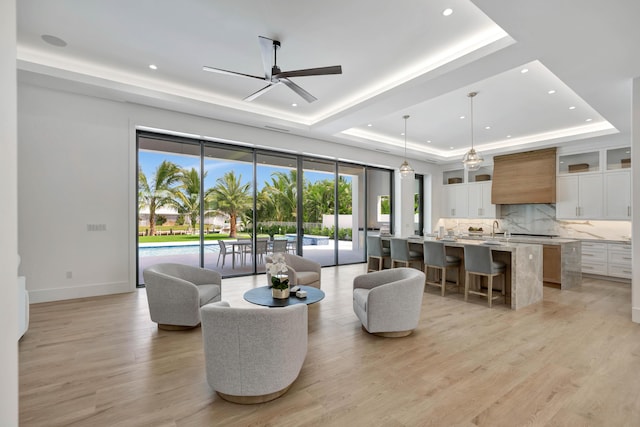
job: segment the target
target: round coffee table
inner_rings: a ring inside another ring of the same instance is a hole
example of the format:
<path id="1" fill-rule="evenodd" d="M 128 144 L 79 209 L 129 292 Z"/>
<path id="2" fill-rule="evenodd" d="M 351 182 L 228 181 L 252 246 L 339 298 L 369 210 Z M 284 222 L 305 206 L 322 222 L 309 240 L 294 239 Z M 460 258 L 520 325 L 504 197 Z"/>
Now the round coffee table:
<path id="1" fill-rule="evenodd" d="M 325 297 L 325 293 L 321 290 L 314 287 L 304 286 L 300 286 L 300 290 L 303 290 L 307 292 L 307 298 L 298 298 L 293 291 L 288 299 L 276 299 L 272 297 L 271 287 L 264 286 L 248 290 L 244 295 L 245 300 L 253 304 L 271 307 L 282 307 L 297 304 L 312 304 L 321 300 Z"/>

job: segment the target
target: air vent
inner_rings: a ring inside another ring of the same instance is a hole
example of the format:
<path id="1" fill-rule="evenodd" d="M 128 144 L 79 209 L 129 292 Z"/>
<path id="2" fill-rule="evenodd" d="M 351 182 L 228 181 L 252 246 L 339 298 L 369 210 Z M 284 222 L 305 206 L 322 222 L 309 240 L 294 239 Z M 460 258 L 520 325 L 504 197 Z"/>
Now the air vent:
<path id="1" fill-rule="evenodd" d="M 282 132 L 291 132 L 287 129 L 274 127 L 269 125 L 268 125 L 263 126 L 267 129 Z"/>
<path id="2" fill-rule="evenodd" d="M 375 147 L 375 151 L 381 152 L 384 153 L 391 153 L 389 152 L 391 151 L 382 149 L 376 148 Z"/>

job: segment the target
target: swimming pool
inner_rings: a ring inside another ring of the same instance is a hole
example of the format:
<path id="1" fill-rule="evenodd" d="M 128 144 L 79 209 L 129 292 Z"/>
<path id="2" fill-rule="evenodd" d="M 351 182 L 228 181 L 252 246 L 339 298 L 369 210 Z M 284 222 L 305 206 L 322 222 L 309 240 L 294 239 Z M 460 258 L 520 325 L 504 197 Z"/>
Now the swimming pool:
<path id="1" fill-rule="evenodd" d="M 162 256 L 181 255 L 195 255 L 199 254 L 200 245 L 196 244 L 193 245 L 158 246 L 142 247 L 138 247 L 138 253 L 140 257 Z M 217 242 L 213 244 L 205 244 L 204 249 L 205 253 L 219 253 L 219 246 Z"/>

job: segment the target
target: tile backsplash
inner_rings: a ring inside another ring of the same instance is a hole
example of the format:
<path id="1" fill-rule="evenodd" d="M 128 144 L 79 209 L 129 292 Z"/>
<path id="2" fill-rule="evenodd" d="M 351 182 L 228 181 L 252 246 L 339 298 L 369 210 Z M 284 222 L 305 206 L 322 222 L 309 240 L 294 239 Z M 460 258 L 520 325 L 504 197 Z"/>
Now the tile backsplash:
<path id="1" fill-rule="evenodd" d="M 524 204 L 522 205 L 498 205 L 497 210 L 497 220 L 500 226 L 498 232 L 508 230 L 512 233 L 520 233 L 550 235 L 569 238 L 616 240 L 629 240 L 631 235 L 631 221 L 562 220 L 556 220 L 555 204 Z M 466 232 L 469 227 L 482 227 L 485 233 L 491 233 L 493 220 L 489 219 L 460 219 L 442 218 L 438 221 L 437 226 L 443 226 L 448 230 L 452 229 L 457 234 Z"/>

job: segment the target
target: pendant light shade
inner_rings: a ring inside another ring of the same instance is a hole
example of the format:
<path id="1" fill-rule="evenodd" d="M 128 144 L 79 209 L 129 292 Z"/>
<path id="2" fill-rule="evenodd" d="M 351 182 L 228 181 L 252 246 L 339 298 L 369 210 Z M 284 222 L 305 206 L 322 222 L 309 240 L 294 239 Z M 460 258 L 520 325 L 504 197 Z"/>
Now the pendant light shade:
<path id="1" fill-rule="evenodd" d="M 473 99 L 477 94 L 477 92 L 472 92 L 467 95 L 470 99 L 470 111 L 471 133 L 471 147 L 469 151 L 463 156 L 462 162 L 468 171 L 475 171 L 479 169 L 484 159 L 481 154 L 474 149 L 473 142 L 474 137 L 473 126 Z"/>
<path id="2" fill-rule="evenodd" d="M 414 169 L 408 163 L 406 158 L 407 136 L 407 121 L 410 116 L 405 114 L 403 117 L 405 122 L 404 127 L 404 160 L 399 169 L 401 177 L 404 178 L 409 176 L 414 173 Z"/>

